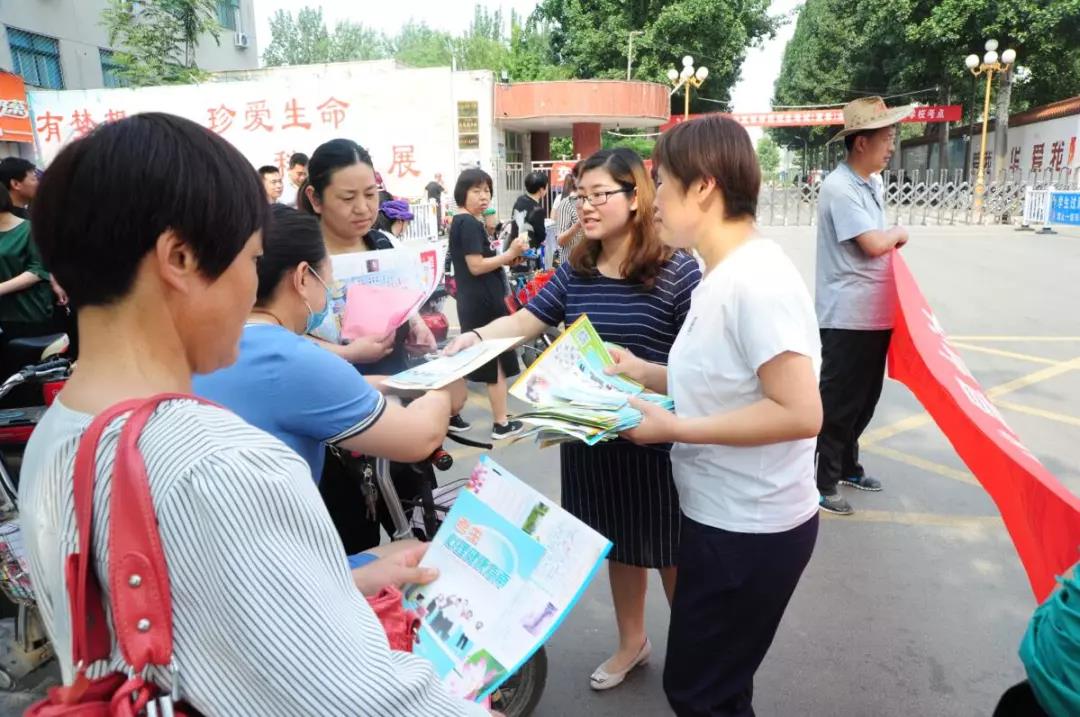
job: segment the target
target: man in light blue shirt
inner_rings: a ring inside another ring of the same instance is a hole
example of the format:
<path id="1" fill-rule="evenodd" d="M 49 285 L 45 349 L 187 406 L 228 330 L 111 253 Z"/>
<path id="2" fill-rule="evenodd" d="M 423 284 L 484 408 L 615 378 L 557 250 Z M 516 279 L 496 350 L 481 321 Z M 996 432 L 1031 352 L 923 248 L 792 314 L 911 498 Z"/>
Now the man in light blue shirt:
<path id="1" fill-rule="evenodd" d="M 882 388 L 895 311 L 895 291 L 892 278 L 892 252 L 906 243 L 909 233 L 901 226 L 887 227 L 883 187 L 879 174 L 887 167 L 894 150 L 897 123 L 911 113 L 912 106 L 888 109 L 880 97 L 858 99 L 844 107 L 845 128 L 829 141 L 844 139 L 848 157 L 823 181 L 819 196 L 815 303 L 822 343 L 821 389 L 824 419 L 817 447 L 817 478 L 821 510 L 847 516 L 854 512 L 849 502 L 838 493 L 839 483 L 867 491 L 881 491 L 881 482 L 867 475 L 859 462 L 858 440 L 873 416 Z"/>

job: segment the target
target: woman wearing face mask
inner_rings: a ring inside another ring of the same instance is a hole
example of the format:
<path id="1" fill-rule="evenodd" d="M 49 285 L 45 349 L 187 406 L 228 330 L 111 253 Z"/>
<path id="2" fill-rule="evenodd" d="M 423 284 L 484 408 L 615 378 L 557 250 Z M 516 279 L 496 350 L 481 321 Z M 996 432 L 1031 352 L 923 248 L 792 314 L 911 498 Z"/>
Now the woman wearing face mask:
<path id="1" fill-rule="evenodd" d="M 692 291 L 701 278 L 697 263 L 689 254 L 668 249 L 659 241 L 653 221 L 653 184 L 640 157 L 627 148 L 597 152 L 582 163 L 577 198 L 578 212 L 585 236 L 536 297 L 522 310 L 462 335 L 447 351 L 458 351 L 483 339 L 522 336 L 528 341 L 563 322 L 568 325 L 586 313 L 603 340 L 626 347 L 654 362 L 665 363 L 672 343 L 686 316 Z M 578 442 L 561 445 L 562 502 L 565 508 L 615 543 L 609 557 L 609 572 L 620 642 L 615 653 L 592 673 L 591 688 L 603 691 L 621 684 L 628 672 L 648 659 L 652 649 L 645 630 L 644 611 L 648 569 L 659 569 L 669 601 L 675 588 L 675 563 L 679 540 L 679 508 L 667 447 L 639 447 L 621 440 L 590 447 Z"/>
<path id="2" fill-rule="evenodd" d="M 392 401 L 386 401 L 349 363 L 302 338 L 325 320 L 331 302 L 329 286 L 333 283 L 332 266 L 315 218 L 277 204 L 263 240 L 263 254 L 258 261 L 259 284 L 256 302 L 241 337 L 239 357 L 234 365 L 194 380 L 195 392 L 231 409 L 251 424 L 280 438 L 308 462 L 316 484 L 322 478 L 325 445 L 334 445 L 344 450 L 403 461 L 421 461 L 443 442 L 451 409 L 458 410 L 466 397 L 462 381 L 445 390 L 428 392 L 404 408 Z"/>
<path id="3" fill-rule="evenodd" d="M 815 479 L 815 440 L 823 420 L 818 381 L 822 352 L 813 302 L 797 269 L 776 243 L 756 236 L 755 219 L 761 174 L 753 146 L 744 128 L 729 118 L 716 116 L 679 125 L 663 135 L 654 152 L 660 182 L 656 202 L 662 238 L 670 246 L 696 250 L 704 260 L 705 273 L 665 367 L 617 350 L 615 370 L 673 397 L 677 416 L 641 403 L 644 421 L 625 436 L 640 444 L 673 443 L 672 464 L 682 510 L 682 534 L 663 685 L 670 704 L 680 717 L 753 715 L 753 676 L 770 646 L 787 605 L 810 558 L 818 531 L 818 496 Z"/>
<path id="4" fill-rule="evenodd" d="M 311 156 L 308 166 L 308 179 L 298 200 L 300 209 L 318 217 L 321 233 L 332 264 L 334 256 L 395 248 L 389 239 L 374 227 L 378 212 L 380 188 L 370 155 L 355 142 L 345 139 L 335 139 L 320 145 Z M 359 484 L 336 456 L 327 456 L 320 488 L 347 550 L 351 554 L 378 545 L 381 539 L 379 523 L 365 518 L 364 498 Z M 407 323 L 383 339 L 373 340 L 359 339 L 344 345 L 339 340 L 319 341 L 324 347 L 347 359 L 366 375 L 393 375 L 406 369 L 406 345 L 415 345 L 424 350 L 435 350 L 436 343 L 430 330 L 418 315 L 414 315 Z M 315 333 L 322 338 L 338 339 L 344 311 L 344 294 L 332 283 L 335 293 L 330 316 Z M 415 485 L 420 476 L 407 464 L 391 463 L 391 474 L 402 495 L 416 495 Z M 376 356 L 358 359 L 354 346 L 365 341 L 377 350 Z"/>

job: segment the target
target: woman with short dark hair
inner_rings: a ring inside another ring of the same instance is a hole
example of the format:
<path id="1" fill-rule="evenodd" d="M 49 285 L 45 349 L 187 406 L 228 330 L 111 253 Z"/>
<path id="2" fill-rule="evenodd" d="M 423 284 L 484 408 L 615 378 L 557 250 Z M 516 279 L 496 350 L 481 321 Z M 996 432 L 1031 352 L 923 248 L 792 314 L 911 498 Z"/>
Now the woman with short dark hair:
<path id="1" fill-rule="evenodd" d="M 103 590 L 111 657 L 86 666 L 73 664 L 73 634 L 65 575 L 69 555 L 78 551 L 73 490 L 73 463 L 81 438 L 95 416 L 124 401 L 171 393 L 190 394 L 193 374 L 210 372 L 235 362 L 243 326 L 255 302 L 262 230 L 269 210 L 257 173 L 233 145 L 192 121 L 153 112 L 108 123 L 64 147 L 47 170 L 32 211 L 37 243 L 78 313 L 82 347 L 78 369 L 37 426 L 25 453 L 19 494 L 20 518 L 39 608 L 58 657 L 64 684 L 132 669 L 115 638 L 113 607 L 116 595 Z M 157 406 L 139 440 L 171 593 L 174 670 L 151 668 L 146 677 L 205 715 L 394 714 L 483 715 L 485 709 L 451 698 L 428 663 L 408 653 L 391 651 L 380 622 L 357 587 L 305 461 L 279 441 L 220 407 L 174 398 Z M 105 588 L 109 571 L 124 568 L 110 562 L 105 536 L 113 525 L 108 508 L 123 416 L 106 427 L 98 445 L 93 500 L 93 568 Z M 394 582 L 425 577 L 403 565 Z M 133 575 L 124 583 L 140 588 Z"/>
<path id="2" fill-rule="evenodd" d="M 669 702 L 678 716 L 752 715 L 753 676 L 764 657 L 814 547 L 818 526 L 818 499 L 814 475 L 815 440 L 823 418 L 818 383 L 822 355 L 812 300 L 799 272 L 776 243 L 756 236 L 755 217 L 761 177 L 755 151 L 745 130 L 731 118 L 714 116 L 675 126 L 661 137 L 653 154 L 659 177 L 656 205 L 663 241 L 670 246 L 698 251 L 706 270 L 665 366 L 649 363 L 624 350 L 614 350 L 617 371 L 673 397 L 677 416 L 642 403 L 643 423 L 625 435 L 639 444 L 672 444 L 671 460 L 682 511 L 681 545 L 663 681 Z"/>
<path id="3" fill-rule="evenodd" d="M 491 177 L 481 169 L 473 168 L 460 173 L 454 189 L 454 198 L 459 210 L 452 220 L 449 233 L 448 251 L 457 285 L 457 310 L 461 332 L 467 333 L 509 313 L 505 300 L 508 290 L 503 268 L 518 259 L 528 247 L 525 238 L 514 240 L 504 253 L 498 254 L 492 246 L 483 216 L 490 203 L 493 187 Z M 520 369 L 515 351 L 508 351 L 470 374 L 470 380 L 486 384 L 493 422 L 492 440 L 511 438 L 521 432 L 522 424 L 507 417 L 507 378 L 517 375 Z M 458 431 L 469 427 L 458 417 Z"/>

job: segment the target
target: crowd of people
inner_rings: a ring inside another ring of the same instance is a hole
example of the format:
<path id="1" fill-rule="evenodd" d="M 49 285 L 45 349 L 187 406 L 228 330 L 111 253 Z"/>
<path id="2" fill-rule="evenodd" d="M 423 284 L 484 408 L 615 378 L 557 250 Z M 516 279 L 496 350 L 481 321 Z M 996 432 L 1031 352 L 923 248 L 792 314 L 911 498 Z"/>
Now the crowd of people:
<path id="1" fill-rule="evenodd" d="M 65 564 L 77 547 L 72 488 L 75 453 L 92 418 L 121 401 L 167 393 L 199 395 L 214 405 L 176 397 L 157 408 L 140 442 L 170 578 L 177 671 L 149 675 L 203 714 L 487 715 L 485 707 L 453 699 L 424 659 L 391 649 L 366 597 L 392 585 L 430 582 L 436 575 L 417 566 L 425 547 L 412 541 L 381 546 L 386 515 L 365 515 L 365 499 L 341 454 L 388 457 L 396 484 L 416 479 L 409 465 L 428 456 L 450 430 L 464 430 L 465 382 L 417 395 L 397 395 L 381 379 L 404 369 L 409 352 L 435 349 L 434 336 L 418 316 L 384 337 L 342 339 L 343 302 L 334 294 L 333 257 L 395 248 L 411 215 L 408 203 L 388 195 L 364 146 L 339 138 L 291 157 L 284 177 L 276 165 L 256 169 L 222 138 L 182 118 L 149 112 L 104 125 L 63 149 L 43 175 L 22 160 L 0 162 L 0 321 L 5 333 L 55 328 L 56 307 L 75 309 L 80 339 L 79 366 L 26 447 L 20 490 L 21 514 L 39 606 L 67 683 L 129 666 L 114 642 L 111 658 L 92 665 L 74 665 Z M 755 231 L 761 173 L 750 137 L 735 120 L 717 115 L 677 125 L 659 138 L 650 174 L 640 156 L 628 149 L 601 150 L 577 163 L 551 212 L 561 260 L 552 278 L 521 311 L 509 312 L 505 271 L 545 237 L 547 173 L 531 173 L 511 212 L 508 244 L 497 252 L 492 177 L 477 167 L 456 177 L 448 241 L 461 333 L 445 350 L 455 353 L 486 339 L 538 336 L 587 315 L 617 361 L 610 369 L 674 398 L 675 413 L 635 400 L 644 420 L 617 440 L 592 447 L 573 442 L 560 446 L 561 504 L 614 543 L 607 565 L 618 641 L 611 655 L 588 676 L 594 691 L 613 690 L 653 654 L 644 612 L 649 570 L 657 569 L 671 613 L 662 681 L 667 700 L 678 716 L 753 715 L 754 680 L 817 543 L 819 512 L 853 513 L 838 485 L 876 492 L 883 486 L 860 465 L 857 444 L 879 398 L 892 319 L 888 263 L 908 237 L 904 228 L 888 228 L 876 176 L 889 160 L 896 123 L 908 112 L 871 101 L 848 106 L 847 161 L 821 187 L 816 303 L 784 250 Z M 1063 648 L 1054 626 L 1075 610 L 1075 579 L 1037 614 L 1022 653 L 1031 681 L 1011 691 L 999 714 L 1058 714 L 1057 705 L 1076 705 L 1077 688 L 1046 655 Z M 511 350 L 468 376 L 487 387 L 495 439 L 515 436 L 523 427 L 508 415 L 506 381 L 520 370 Z M 99 444 L 93 516 L 98 533 L 109 528 L 110 476 L 123 419 L 108 425 Z M 109 571 L 105 540 L 91 545 L 98 574 Z M 444 180 L 439 176 L 424 189 L 443 212 Z"/>

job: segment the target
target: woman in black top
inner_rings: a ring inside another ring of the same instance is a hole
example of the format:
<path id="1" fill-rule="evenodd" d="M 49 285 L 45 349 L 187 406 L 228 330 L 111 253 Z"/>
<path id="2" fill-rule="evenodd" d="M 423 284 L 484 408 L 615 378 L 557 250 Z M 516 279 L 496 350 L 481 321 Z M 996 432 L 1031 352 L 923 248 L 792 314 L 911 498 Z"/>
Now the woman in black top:
<path id="1" fill-rule="evenodd" d="M 509 313 L 505 300 L 507 287 L 503 269 L 521 256 L 529 246 L 525 237 L 515 239 L 504 253 L 497 255 L 491 244 L 483 219 L 484 212 L 490 203 L 493 184 L 490 176 L 481 169 L 468 169 L 459 176 L 454 192 L 455 202 L 465 211 L 455 215 L 450 227 L 448 252 L 452 262 L 457 286 L 457 310 L 462 333 L 469 332 Z M 487 384 L 493 420 L 492 439 L 497 440 L 511 437 L 521 433 L 522 423 L 508 420 L 506 378 L 517 375 L 519 370 L 516 352 L 508 351 L 469 375 L 468 379 Z"/>

